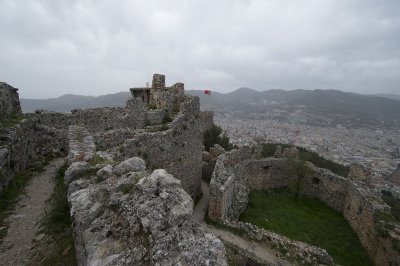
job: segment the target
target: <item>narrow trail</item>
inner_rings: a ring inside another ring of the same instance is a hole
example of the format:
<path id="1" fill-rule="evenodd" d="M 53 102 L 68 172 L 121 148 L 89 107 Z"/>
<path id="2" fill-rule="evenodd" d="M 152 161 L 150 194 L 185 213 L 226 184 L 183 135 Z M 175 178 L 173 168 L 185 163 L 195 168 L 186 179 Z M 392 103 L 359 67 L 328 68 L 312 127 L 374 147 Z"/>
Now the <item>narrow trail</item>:
<path id="1" fill-rule="evenodd" d="M 37 175 L 33 176 L 31 180 L 25 189 L 25 194 L 20 196 L 13 212 L 5 221 L 8 226 L 7 235 L 3 238 L 3 242 L 0 246 L 0 265 L 30 265 L 29 261 L 30 255 L 37 244 L 38 246 L 45 235 L 34 236 L 39 228 L 39 221 L 44 212 L 45 206 L 45 202 L 51 195 L 54 189 L 53 178 L 57 170 L 61 167 L 64 162 L 64 158 L 56 158 L 48 164 L 43 172 Z"/>
<path id="2" fill-rule="evenodd" d="M 258 244 L 257 242 L 249 241 L 231 232 L 219 229 L 211 225 L 206 224 L 204 217 L 208 207 L 210 192 L 208 184 L 202 180 L 201 187 L 203 195 L 201 199 L 195 208 L 193 214 L 193 218 L 198 222 L 199 222 L 203 229 L 207 233 L 211 233 L 230 243 L 235 245 L 248 252 L 251 253 L 265 261 L 273 264 L 274 265 L 293 265 L 287 261 L 283 260 L 275 255 L 276 252 L 264 245 Z"/>

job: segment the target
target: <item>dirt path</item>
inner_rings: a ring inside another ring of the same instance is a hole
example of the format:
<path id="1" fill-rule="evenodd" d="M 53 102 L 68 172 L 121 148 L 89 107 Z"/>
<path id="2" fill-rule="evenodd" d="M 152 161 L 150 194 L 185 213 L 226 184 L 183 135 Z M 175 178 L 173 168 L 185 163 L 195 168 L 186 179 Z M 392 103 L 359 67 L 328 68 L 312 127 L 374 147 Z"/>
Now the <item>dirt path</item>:
<path id="1" fill-rule="evenodd" d="M 202 181 L 201 186 L 203 196 L 194 210 L 193 214 L 193 218 L 200 223 L 204 231 L 212 234 L 219 237 L 225 241 L 233 244 L 250 253 L 251 253 L 265 261 L 273 264 L 274 265 L 292 265 L 292 264 L 279 258 L 275 254 L 276 252 L 264 245 L 261 245 L 255 242 L 247 240 L 231 232 L 219 229 L 211 225 L 206 224 L 204 217 L 205 213 L 207 210 L 210 193 L 208 184 Z"/>
<path id="2" fill-rule="evenodd" d="M 45 209 L 45 202 L 52 194 L 54 186 L 52 179 L 56 173 L 57 169 L 61 167 L 64 162 L 64 158 L 57 158 L 50 162 L 43 172 L 33 177 L 25 189 L 26 194 L 20 196 L 15 208 L 11 215 L 5 221 L 8 225 L 7 235 L 3 238 L 3 242 L 0 246 L 0 265 L 29 265 L 29 257 L 36 244 L 45 236 L 43 235 L 35 236 L 35 234 L 38 230 L 39 226 L 39 221 Z"/>

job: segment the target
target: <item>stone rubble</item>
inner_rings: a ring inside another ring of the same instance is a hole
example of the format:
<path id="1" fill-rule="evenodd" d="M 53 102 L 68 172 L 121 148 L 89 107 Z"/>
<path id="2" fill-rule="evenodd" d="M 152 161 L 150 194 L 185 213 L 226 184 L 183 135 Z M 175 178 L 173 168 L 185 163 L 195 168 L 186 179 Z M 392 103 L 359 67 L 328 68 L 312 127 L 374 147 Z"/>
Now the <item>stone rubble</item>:
<path id="1" fill-rule="evenodd" d="M 216 237 L 205 235 L 200 225 L 192 220 L 193 200 L 181 187 L 181 181 L 175 178 L 162 169 L 152 171 L 150 175 L 146 174 L 138 180 L 129 178 L 138 172 L 133 172 L 120 176 L 114 174 L 101 182 L 97 181 L 95 176 L 86 178 L 90 183 L 70 193 L 68 198 L 70 203 L 77 249 L 79 265 L 144 265 L 148 263 L 156 265 L 226 265 L 225 250 L 223 245 Z M 138 157 L 126 160 L 123 165 L 129 165 L 134 161 L 136 165 L 143 165 L 144 161 Z M 76 186 L 77 179 L 69 186 Z M 128 179 L 120 182 L 121 177 Z M 141 167 L 134 170 L 144 170 Z"/>

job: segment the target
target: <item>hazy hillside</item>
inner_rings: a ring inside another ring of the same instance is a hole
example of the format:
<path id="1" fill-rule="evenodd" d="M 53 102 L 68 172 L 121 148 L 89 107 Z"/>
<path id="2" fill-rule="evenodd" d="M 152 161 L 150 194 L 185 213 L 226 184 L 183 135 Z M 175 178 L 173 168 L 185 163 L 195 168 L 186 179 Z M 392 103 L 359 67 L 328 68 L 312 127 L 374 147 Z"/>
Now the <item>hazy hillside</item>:
<path id="1" fill-rule="evenodd" d="M 400 95 L 398 94 L 394 94 L 380 93 L 382 94 L 377 94 L 377 96 L 388 98 L 398 100 L 400 100 Z"/>
<path id="2" fill-rule="evenodd" d="M 48 110 L 59 112 L 69 112 L 73 109 L 88 108 L 100 107 L 109 106 L 125 106 L 126 101 L 131 97 L 130 92 L 119 92 L 119 93 L 104 95 L 96 97 L 94 96 L 86 96 L 69 94 L 61 96 L 57 98 L 45 99 L 21 99 L 21 106 L 24 113 L 34 112 L 34 111 L 39 109 Z"/>
<path id="3" fill-rule="evenodd" d="M 400 123 L 400 101 L 383 97 L 364 95 L 333 90 L 296 90 L 292 91 L 276 90 L 271 90 L 260 92 L 247 88 L 241 88 L 233 92 L 225 94 L 216 92 L 212 92 L 210 96 L 204 94 L 204 91 L 187 91 L 187 93 L 200 96 L 202 108 L 213 110 L 219 112 L 231 112 L 238 116 L 251 118 L 255 114 L 260 114 L 281 120 L 292 120 L 299 119 L 311 124 L 325 125 L 334 126 L 339 124 L 352 127 L 367 126 L 372 125 L 376 126 L 389 127 Z"/>

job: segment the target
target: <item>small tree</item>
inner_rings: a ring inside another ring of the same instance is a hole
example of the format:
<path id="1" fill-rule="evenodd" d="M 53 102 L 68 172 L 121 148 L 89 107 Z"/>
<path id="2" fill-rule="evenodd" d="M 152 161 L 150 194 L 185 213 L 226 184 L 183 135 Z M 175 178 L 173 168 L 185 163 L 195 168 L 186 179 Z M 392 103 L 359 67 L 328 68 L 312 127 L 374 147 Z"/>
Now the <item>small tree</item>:
<path id="1" fill-rule="evenodd" d="M 287 159 L 284 164 L 289 174 L 293 175 L 295 178 L 290 181 L 288 185 L 289 190 L 296 196 L 299 196 L 300 190 L 306 181 L 306 178 L 310 177 L 313 173 L 313 169 L 305 163 L 305 161 L 289 159 Z"/>
<path id="2" fill-rule="evenodd" d="M 216 144 L 218 144 L 226 150 L 228 151 L 238 147 L 237 146 L 230 143 L 230 140 L 226 133 L 223 133 L 223 131 L 221 127 L 214 125 L 210 128 L 210 129 L 204 132 L 204 141 L 203 143 L 207 152 L 208 151 L 210 150 L 208 149 Z"/>

